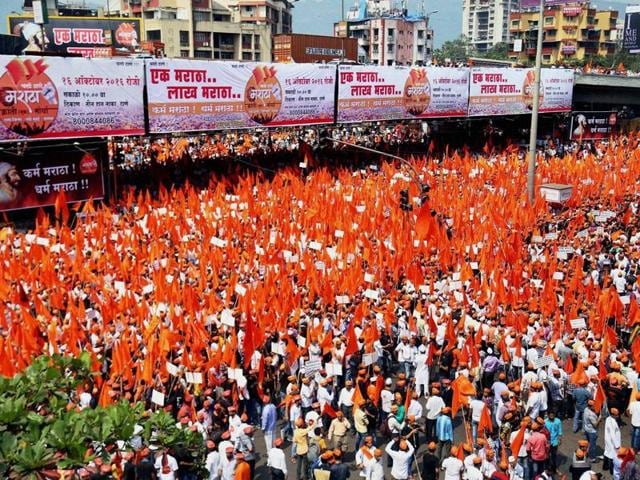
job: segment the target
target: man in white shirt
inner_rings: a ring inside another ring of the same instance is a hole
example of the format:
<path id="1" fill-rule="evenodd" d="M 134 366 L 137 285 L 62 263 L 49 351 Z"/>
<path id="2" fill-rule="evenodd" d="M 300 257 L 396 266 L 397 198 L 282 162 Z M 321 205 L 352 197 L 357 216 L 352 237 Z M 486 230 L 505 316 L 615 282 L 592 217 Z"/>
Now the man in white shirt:
<path id="1" fill-rule="evenodd" d="M 304 377 L 303 384 L 300 389 L 301 405 L 302 410 L 305 415 L 311 408 L 312 404 L 314 400 L 314 386 L 309 378 Z"/>
<path id="2" fill-rule="evenodd" d="M 613 474 L 613 459 L 617 457 L 617 452 L 621 445 L 621 435 L 620 428 L 618 423 L 619 419 L 619 412 L 617 408 L 610 408 L 610 416 L 605 420 L 604 435 L 604 455 L 603 470 Z"/>
<path id="3" fill-rule="evenodd" d="M 458 447 L 454 446 L 451 447 L 450 456 L 443 461 L 441 467 L 444 472 L 444 480 L 460 480 L 462 474 L 464 470 L 464 466 L 462 461 L 457 458 Z"/>
<path id="4" fill-rule="evenodd" d="M 479 424 L 482 412 L 486 404 L 482 401 L 480 396 L 471 400 L 469 407 L 471 411 L 472 429 L 472 436 L 474 443 L 476 442 L 478 425 Z"/>
<path id="5" fill-rule="evenodd" d="M 419 395 L 424 394 L 425 398 L 428 396 L 429 374 L 429 368 L 427 364 L 428 355 L 427 352 L 427 347 L 421 344 L 418 348 L 418 352 L 414 359 L 415 369 L 415 379 L 416 383 L 415 388 Z"/>
<path id="6" fill-rule="evenodd" d="M 176 473 L 178 469 L 178 465 L 176 460 L 173 456 L 169 455 L 168 451 L 165 451 L 157 457 L 155 463 L 155 467 L 159 480 L 176 480 Z"/>
<path id="7" fill-rule="evenodd" d="M 640 448 L 640 392 L 637 392 L 635 399 L 630 405 L 627 412 L 630 417 L 631 425 L 632 429 L 631 446 L 637 452 Z"/>
<path id="8" fill-rule="evenodd" d="M 394 439 L 388 443 L 385 450 L 387 454 L 392 460 L 392 465 L 391 476 L 396 480 L 406 480 L 409 478 L 411 471 L 411 463 L 413 459 L 414 448 L 411 443 L 403 439 L 398 442 Z M 395 451 L 396 442 L 399 448 Z"/>
<path id="9" fill-rule="evenodd" d="M 419 396 L 419 391 L 413 391 L 412 398 L 408 407 L 407 411 L 405 412 L 407 416 L 411 415 L 414 416 L 416 421 L 420 421 L 423 415 L 423 407 L 418 400 Z"/>
<path id="10" fill-rule="evenodd" d="M 371 474 L 371 470 L 377 461 L 375 454 L 376 449 L 373 443 L 373 438 L 371 435 L 367 435 L 364 439 L 363 445 L 356 451 L 355 460 L 356 467 L 360 470 L 360 476 L 362 477 L 369 478 Z"/>
<path id="11" fill-rule="evenodd" d="M 474 456 L 472 460 L 472 464 L 466 467 L 463 476 L 464 479 L 469 480 L 483 480 L 484 477 L 480 469 L 482 463 L 482 459 L 478 456 Z"/>
<path id="12" fill-rule="evenodd" d="M 376 448 L 374 452 L 375 461 L 371 467 L 369 471 L 369 475 L 367 476 L 367 480 L 385 480 L 385 475 L 384 468 L 382 462 L 383 453 L 381 449 Z"/>
<path id="13" fill-rule="evenodd" d="M 413 348 L 411 344 L 410 346 L 409 339 L 405 336 L 403 336 L 400 343 L 397 346 L 395 350 L 397 353 L 397 359 L 407 377 L 411 377 L 411 369 L 413 361 Z"/>
<path id="14" fill-rule="evenodd" d="M 215 447 L 215 443 L 209 439 L 206 443 L 207 450 L 209 452 L 206 458 L 205 465 L 206 468 L 209 473 L 208 480 L 218 480 L 220 477 L 220 455 L 219 451 Z"/>
<path id="15" fill-rule="evenodd" d="M 326 403 L 332 404 L 334 396 L 334 393 L 331 384 L 332 380 L 328 378 L 322 381 L 320 386 L 317 392 L 317 399 L 320 404 L 320 411 L 322 412 Z"/>
<path id="16" fill-rule="evenodd" d="M 428 399 L 425 406 L 426 412 L 426 432 L 427 440 L 433 440 L 435 437 L 435 427 L 437 419 L 445 405 L 444 401 L 440 395 L 440 390 L 434 387 L 431 391 L 431 395 Z"/>
<path id="17" fill-rule="evenodd" d="M 381 393 L 381 408 L 383 413 L 383 417 L 386 418 L 391 410 L 391 406 L 394 400 L 394 394 L 391 389 L 392 385 L 392 381 L 389 377 L 385 381 L 385 386 Z"/>
<path id="18" fill-rule="evenodd" d="M 287 476 L 287 468 L 285 454 L 281 447 L 284 441 L 280 438 L 277 438 L 273 443 L 273 447 L 268 451 L 267 464 L 271 473 L 271 480 L 285 480 Z"/>

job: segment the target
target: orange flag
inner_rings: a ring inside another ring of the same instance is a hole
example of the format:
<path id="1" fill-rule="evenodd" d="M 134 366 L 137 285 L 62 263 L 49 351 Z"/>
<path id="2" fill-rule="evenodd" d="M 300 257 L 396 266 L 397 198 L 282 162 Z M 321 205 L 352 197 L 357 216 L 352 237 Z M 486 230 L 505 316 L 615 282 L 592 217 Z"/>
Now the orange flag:
<path id="1" fill-rule="evenodd" d="M 576 368 L 570 378 L 571 382 L 575 385 L 580 385 L 581 382 L 588 381 L 588 377 L 583 366 L 582 362 L 578 361 Z"/>
<path id="2" fill-rule="evenodd" d="M 476 390 L 467 377 L 460 375 L 452 382 L 451 387 L 453 392 L 452 403 L 452 418 L 455 417 L 460 407 L 467 406 L 469 402 L 468 396 L 472 395 L 476 395 Z"/>
<path id="3" fill-rule="evenodd" d="M 351 320 L 347 329 L 346 336 L 346 346 L 344 355 L 345 357 L 357 353 L 359 349 L 357 340 L 355 332 L 355 327 L 354 322 L 355 321 Z"/>
<path id="4" fill-rule="evenodd" d="M 489 433 L 493 433 L 493 427 L 490 413 L 489 408 L 485 405 L 481 413 L 480 422 L 479 420 L 478 429 L 479 435 L 485 437 L 485 431 L 488 431 Z"/>
<path id="5" fill-rule="evenodd" d="M 518 432 L 511 443 L 511 451 L 512 455 L 517 457 L 520 450 L 524 441 L 524 437 L 526 428 L 526 425 L 521 425 L 521 426 Z"/>
<path id="6" fill-rule="evenodd" d="M 600 413 L 601 410 L 604 403 L 606 399 L 604 391 L 600 382 L 598 382 L 598 384 L 594 400 L 594 409 L 596 413 Z"/>

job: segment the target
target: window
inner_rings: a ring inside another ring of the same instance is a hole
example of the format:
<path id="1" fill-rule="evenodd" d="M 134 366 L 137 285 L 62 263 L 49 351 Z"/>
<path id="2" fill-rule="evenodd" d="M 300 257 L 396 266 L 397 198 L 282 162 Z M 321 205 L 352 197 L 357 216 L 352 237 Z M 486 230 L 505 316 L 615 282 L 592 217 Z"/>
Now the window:
<path id="1" fill-rule="evenodd" d="M 148 30 L 146 34 L 149 41 L 162 41 L 161 35 L 161 31 L 159 30 Z"/>
<path id="2" fill-rule="evenodd" d="M 207 51 L 197 50 L 195 52 L 195 58 L 205 58 L 210 59 L 211 57 L 211 51 Z"/>
<path id="3" fill-rule="evenodd" d="M 261 58 L 260 52 L 255 52 L 254 55 L 254 60 L 258 62 L 262 59 Z"/>
<path id="4" fill-rule="evenodd" d="M 394 62 L 393 60 L 387 60 L 387 65 L 389 66 L 393 66 Z"/>
<path id="5" fill-rule="evenodd" d="M 422 45 L 418 45 L 417 48 L 417 52 L 420 54 L 424 53 L 423 52 L 423 47 Z"/>
<path id="6" fill-rule="evenodd" d="M 208 32 L 200 32 L 196 31 L 195 33 L 194 31 L 194 41 L 199 43 L 208 42 L 210 41 L 210 33 Z"/>
<path id="7" fill-rule="evenodd" d="M 252 48 L 252 35 L 250 34 L 242 34 L 242 49 L 244 49 L 248 50 Z"/>
<path id="8" fill-rule="evenodd" d="M 187 50 L 181 50 L 180 52 L 180 56 L 183 58 L 188 58 L 189 56 L 189 51 Z"/>
<path id="9" fill-rule="evenodd" d="M 394 34 L 394 30 L 393 28 L 389 28 L 387 34 L 390 39 L 392 39 Z"/>
<path id="10" fill-rule="evenodd" d="M 375 54 L 377 54 L 379 50 L 378 49 L 378 44 L 374 44 L 373 47 L 372 52 Z"/>
<path id="11" fill-rule="evenodd" d="M 260 48 L 260 41 L 261 39 L 259 35 L 254 35 L 254 48 L 255 50 L 259 50 Z M 290 42 L 289 42 L 286 47 L 287 48 L 291 48 Z"/>
<path id="12" fill-rule="evenodd" d="M 242 55 L 242 60 L 245 61 L 250 61 L 252 60 L 252 56 L 251 52 L 243 52 Z"/>
<path id="13" fill-rule="evenodd" d="M 189 44 L 189 32 L 187 31 L 182 31 L 182 29 L 179 33 L 180 37 L 180 46 L 188 46 Z"/>
<path id="14" fill-rule="evenodd" d="M 423 39 L 424 35 L 424 31 L 422 30 L 418 30 L 417 34 L 417 38 L 419 39 Z"/>
<path id="15" fill-rule="evenodd" d="M 387 50 L 388 53 L 393 53 L 394 51 L 394 46 L 391 44 L 389 44 Z"/>
<path id="16" fill-rule="evenodd" d="M 550 63 L 551 61 L 551 55 L 543 55 L 543 62 L 546 63 Z"/>
<path id="17" fill-rule="evenodd" d="M 547 25 L 552 25 L 554 22 L 554 17 L 545 17 L 544 20 L 544 24 Z"/>
<path id="18" fill-rule="evenodd" d="M 194 21 L 209 21 L 211 20 L 211 16 L 209 12 L 203 11 L 194 10 L 193 13 L 193 17 Z"/>

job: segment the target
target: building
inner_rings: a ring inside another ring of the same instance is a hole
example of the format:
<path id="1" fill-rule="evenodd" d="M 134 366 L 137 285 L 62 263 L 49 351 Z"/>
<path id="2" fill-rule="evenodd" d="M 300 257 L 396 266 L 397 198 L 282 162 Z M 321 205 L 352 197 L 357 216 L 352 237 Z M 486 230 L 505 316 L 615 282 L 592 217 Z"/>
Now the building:
<path id="1" fill-rule="evenodd" d="M 509 34 L 509 23 L 508 23 L 510 12 L 517 10 L 519 4 L 519 0 L 463 0 L 462 28 L 462 34 L 468 38 L 472 47 L 479 52 L 485 52 L 497 44 L 503 42 L 508 43 L 510 39 Z"/>
<path id="2" fill-rule="evenodd" d="M 272 36 L 291 32 L 292 17 L 291 12 L 293 5 L 287 0 L 119 0 L 119 6 L 112 0 L 108 3 L 110 12 L 126 16 L 143 17 L 146 40 L 163 42 L 167 57 L 205 58 L 212 59 L 249 61 L 271 61 Z"/>
<path id="3" fill-rule="evenodd" d="M 545 7 L 544 15 L 542 60 L 543 64 L 562 64 L 592 56 L 604 56 L 614 53 L 618 37 L 617 30 L 618 12 L 613 10 L 599 11 L 587 4 L 558 5 Z M 509 54 L 510 59 L 526 65 L 535 62 L 538 29 L 539 11 L 532 9 L 511 13 L 510 30 L 512 37 Z"/>
<path id="4" fill-rule="evenodd" d="M 356 38 L 358 42 L 358 62 L 377 65 L 427 65 L 431 60 L 433 49 L 433 31 L 428 26 L 429 19 L 428 15 L 409 15 L 406 8 L 394 8 L 389 0 L 357 0 L 355 6 L 349 10 L 346 21 L 334 23 L 334 36 Z"/>
<path id="5" fill-rule="evenodd" d="M 357 59 L 358 41 L 354 38 L 337 37 L 316 35 L 296 34 L 280 34 L 273 37 L 273 61 L 280 63 L 308 63 L 329 62 L 337 60 L 355 62 Z"/>

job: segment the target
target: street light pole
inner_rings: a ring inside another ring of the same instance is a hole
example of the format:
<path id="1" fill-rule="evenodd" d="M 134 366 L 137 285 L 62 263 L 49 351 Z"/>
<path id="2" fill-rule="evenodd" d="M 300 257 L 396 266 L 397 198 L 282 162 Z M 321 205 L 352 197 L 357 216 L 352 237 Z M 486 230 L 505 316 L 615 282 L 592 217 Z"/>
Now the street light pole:
<path id="1" fill-rule="evenodd" d="M 538 123 L 540 94 L 542 51 L 543 35 L 544 9 L 544 0 L 540 0 L 540 7 L 538 25 L 538 29 L 534 83 L 533 102 L 530 131 L 529 152 L 527 183 L 528 198 L 530 203 L 533 204 L 535 197 L 535 184 L 536 154 L 537 156 L 536 146 Z"/>

